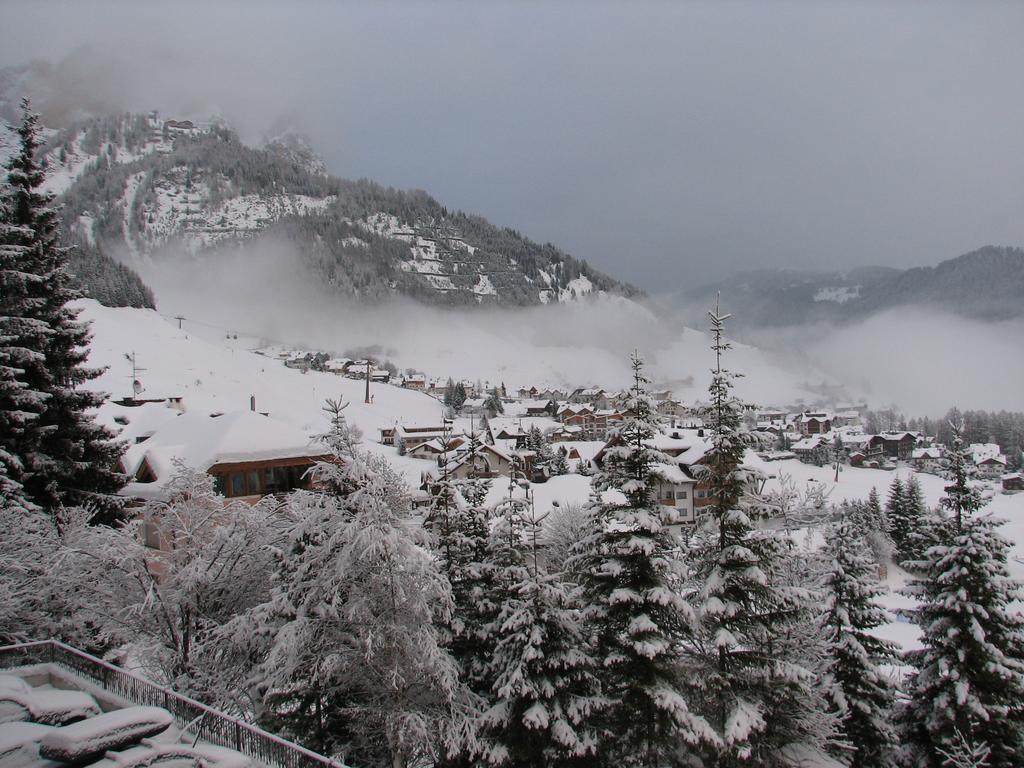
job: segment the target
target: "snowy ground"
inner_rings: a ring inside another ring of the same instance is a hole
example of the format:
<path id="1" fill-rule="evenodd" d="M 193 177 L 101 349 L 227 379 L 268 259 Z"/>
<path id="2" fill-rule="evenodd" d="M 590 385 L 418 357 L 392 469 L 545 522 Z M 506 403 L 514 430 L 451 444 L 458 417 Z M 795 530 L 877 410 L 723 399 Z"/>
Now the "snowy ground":
<path id="1" fill-rule="evenodd" d="M 222 412 L 249 408 L 250 396 L 255 396 L 258 410 L 301 429 L 310 436 L 324 432 L 327 423 L 322 407 L 326 398 L 342 398 L 350 403 L 346 412 L 351 423 L 362 429 L 367 449 L 386 455 L 413 486 L 418 485 L 421 473 L 431 462 L 398 456 L 395 449 L 378 444 L 378 429 L 396 424 L 436 424 L 442 417 L 442 404 L 425 394 L 388 385 L 372 385 L 373 404 L 364 404 L 364 383 L 327 373 L 304 373 L 284 367 L 282 362 L 247 351 L 255 343 L 250 339 L 225 339 L 220 331 L 179 329 L 175 323 L 150 310 L 111 309 L 84 299 L 82 317 L 92 322 L 90 364 L 108 368 L 91 386 L 120 398 L 131 393 L 131 366 L 124 355 L 134 352 L 142 371 L 137 375 L 144 388 L 141 397 L 181 396 L 189 411 Z M 767 491 L 777 488 L 781 476 L 788 475 L 800 490 L 814 483 L 823 487 L 830 502 L 865 499 L 873 486 L 883 500 L 895 475 L 906 477 L 911 470 L 905 468 L 889 471 L 844 467 L 837 483 L 832 467 L 816 467 L 791 460 L 766 465 L 776 476 L 765 486 Z M 995 490 L 985 511 L 1008 521 L 1002 533 L 1014 543 L 1010 565 L 1013 575 L 1024 580 L 1024 493 L 1008 495 Z M 539 514 L 557 505 L 586 503 L 589 493 L 589 478 L 569 474 L 531 488 Z M 891 610 L 908 607 L 911 603 L 897 592 L 906 578 L 898 568 L 891 568 L 887 584 L 889 591 L 882 602 Z M 916 626 L 896 620 L 881 632 L 909 648 L 917 642 Z M 931 475 L 918 474 L 928 504 L 935 505 L 943 493 L 944 480 Z M 496 480 L 490 495 L 492 502 L 508 495 L 507 481 Z M 107 405 L 100 417 L 112 424 L 113 407 Z"/>

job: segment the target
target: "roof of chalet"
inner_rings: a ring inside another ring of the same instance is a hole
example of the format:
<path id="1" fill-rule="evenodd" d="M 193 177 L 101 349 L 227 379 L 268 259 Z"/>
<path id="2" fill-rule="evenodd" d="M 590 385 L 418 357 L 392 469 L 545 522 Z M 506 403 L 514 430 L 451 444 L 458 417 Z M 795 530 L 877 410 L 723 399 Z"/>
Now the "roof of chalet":
<path id="1" fill-rule="evenodd" d="M 969 450 L 975 463 L 979 463 L 988 458 L 993 458 L 1001 455 L 1001 449 L 996 443 L 974 443 L 969 446 Z"/>
<path id="2" fill-rule="evenodd" d="M 828 443 L 821 435 L 813 435 L 803 439 L 791 445 L 791 450 L 795 451 L 806 450 L 813 450 Z"/>
<path id="3" fill-rule="evenodd" d="M 307 434 L 290 425 L 248 410 L 241 410 L 214 417 L 200 413 L 186 413 L 166 423 L 144 442 L 129 447 L 123 459 L 126 471 L 134 477 L 144 460 L 157 478 L 155 485 L 161 486 L 174 474 L 176 460 L 195 470 L 204 471 L 217 464 L 292 458 L 315 458 L 327 453 L 327 447 L 311 440 Z"/>

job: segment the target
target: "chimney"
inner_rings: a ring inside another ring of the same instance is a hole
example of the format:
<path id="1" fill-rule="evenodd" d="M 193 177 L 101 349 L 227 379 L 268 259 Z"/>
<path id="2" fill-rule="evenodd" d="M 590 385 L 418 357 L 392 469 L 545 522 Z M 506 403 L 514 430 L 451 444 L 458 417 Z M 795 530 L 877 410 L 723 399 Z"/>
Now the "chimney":
<path id="1" fill-rule="evenodd" d="M 252 412 L 256 412 L 256 400 L 255 395 L 251 395 L 250 398 L 250 408 Z"/>

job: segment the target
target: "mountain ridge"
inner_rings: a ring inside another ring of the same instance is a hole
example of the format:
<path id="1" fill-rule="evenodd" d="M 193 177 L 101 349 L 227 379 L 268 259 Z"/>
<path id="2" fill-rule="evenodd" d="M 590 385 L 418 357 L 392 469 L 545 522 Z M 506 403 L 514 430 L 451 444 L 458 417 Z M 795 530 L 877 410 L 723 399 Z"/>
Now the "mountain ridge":
<path id="1" fill-rule="evenodd" d="M 907 307 L 935 309 L 986 322 L 995 322 L 1024 317 L 1024 248 L 987 245 L 968 253 L 942 261 L 936 265 L 903 269 L 882 266 L 860 267 L 844 272 L 810 270 L 766 269 L 741 272 L 723 281 L 699 287 L 677 297 L 683 305 L 705 303 L 720 292 L 745 309 L 739 322 L 749 327 L 787 327 L 815 323 L 843 324 L 858 321 L 880 312 Z"/>
<path id="2" fill-rule="evenodd" d="M 377 301 L 397 295 L 440 306 L 528 306 L 577 300 L 592 294 L 640 298 L 642 290 L 600 272 L 549 243 L 540 244 L 510 228 L 493 225 L 483 217 L 449 209 L 423 190 L 397 190 L 364 179 L 351 181 L 327 174 L 320 160 L 301 139 L 285 134 L 257 146 L 245 145 L 225 122 L 164 119 L 153 111 L 146 115 L 127 113 L 82 119 L 49 134 L 42 154 L 48 171 L 46 187 L 59 196 L 63 231 L 85 260 L 99 263 L 115 252 L 126 266 L 138 269 L 155 259 L 209 259 L 222 250 L 268 238 L 284 239 L 299 256 L 299 266 L 314 281 L 339 296 Z M 96 285 L 86 285 L 87 294 L 103 298 Z M 147 305 L 136 297 L 128 304 Z M 78 271 L 94 276 L 96 268 Z"/>

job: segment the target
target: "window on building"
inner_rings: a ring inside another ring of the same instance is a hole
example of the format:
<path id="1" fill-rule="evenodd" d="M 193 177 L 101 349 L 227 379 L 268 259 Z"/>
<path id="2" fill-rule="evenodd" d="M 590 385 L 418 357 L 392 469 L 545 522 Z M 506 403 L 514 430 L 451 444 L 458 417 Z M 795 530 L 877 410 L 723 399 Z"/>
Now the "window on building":
<path id="1" fill-rule="evenodd" d="M 245 490 L 245 474 L 236 472 L 230 474 L 230 496 L 235 497 L 240 497 L 246 495 Z"/>
<path id="2" fill-rule="evenodd" d="M 222 496 L 226 494 L 226 479 L 224 474 L 214 474 L 213 476 L 215 493 Z"/>
<path id="3" fill-rule="evenodd" d="M 688 491 L 685 490 L 675 491 L 675 497 L 677 500 L 684 499 L 688 499 Z"/>
<path id="4" fill-rule="evenodd" d="M 262 493 L 260 478 L 260 472 L 254 470 L 247 473 L 247 491 L 248 495 L 258 495 Z"/>

